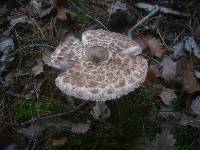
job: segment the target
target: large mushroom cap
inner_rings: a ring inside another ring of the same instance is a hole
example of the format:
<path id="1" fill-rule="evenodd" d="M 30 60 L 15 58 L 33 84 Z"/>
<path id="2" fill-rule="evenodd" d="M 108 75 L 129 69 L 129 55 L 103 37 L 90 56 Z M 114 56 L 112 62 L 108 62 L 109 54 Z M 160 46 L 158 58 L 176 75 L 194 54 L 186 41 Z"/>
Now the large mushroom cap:
<path id="1" fill-rule="evenodd" d="M 134 55 L 141 53 L 141 49 L 139 45 L 135 42 L 129 39 L 124 35 L 117 33 L 110 32 L 102 30 L 90 30 L 83 33 L 82 38 L 82 43 L 74 38 L 69 38 L 60 46 L 52 53 L 50 65 L 60 69 L 67 69 L 63 74 L 59 75 L 56 79 L 56 83 L 57 87 L 67 94 L 81 99 L 99 101 L 104 101 L 112 99 L 120 98 L 122 96 L 127 94 L 132 91 L 143 83 L 146 77 L 148 67 L 147 62 L 143 57 Z"/>

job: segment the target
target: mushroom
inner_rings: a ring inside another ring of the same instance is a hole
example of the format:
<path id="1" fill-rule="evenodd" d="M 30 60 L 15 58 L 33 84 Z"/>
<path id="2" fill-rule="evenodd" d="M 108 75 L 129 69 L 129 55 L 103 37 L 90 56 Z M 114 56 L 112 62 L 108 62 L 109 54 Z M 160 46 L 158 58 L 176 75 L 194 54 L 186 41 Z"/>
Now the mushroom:
<path id="1" fill-rule="evenodd" d="M 82 37 L 82 42 L 70 35 L 51 55 L 49 65 L 59 69 L 65 70 L 65 72 L 58 76 L 55 81 L 58 88 L 66 94 L 80 99 L 96 101 L 104 101 L 119 98 L 124 95 L 127 95 L 128 93 L 133 91 L 140 86 L 140 84 L 144 82 L 147 74 L 147 70 L 148 66 L 147 61 L 141 56 L 137 56 L 143 51 L 139 44 L 132 40 L 128 39 L 128 37 L 122 34 L 107 31 L 100 29 L 95 30 L 90 30 L 83 32 Z"/>

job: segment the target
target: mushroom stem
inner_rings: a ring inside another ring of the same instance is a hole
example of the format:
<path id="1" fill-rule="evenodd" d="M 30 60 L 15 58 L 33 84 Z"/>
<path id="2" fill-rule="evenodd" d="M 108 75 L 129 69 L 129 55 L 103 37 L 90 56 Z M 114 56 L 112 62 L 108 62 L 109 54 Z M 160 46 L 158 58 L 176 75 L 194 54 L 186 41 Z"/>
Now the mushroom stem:
<path id="1" fill-rule="evenodd" d="M 155 9 L 151 9 L 153 10 L 146 16 L 135 25 L 128 30 L 128 35 L 129 39 L 133 40 L 132 39 L 132 35 L 134 30 L 148 21 L 148 19 L 155 15 L 159 10 L 160 9 L 157 5 L 153 8 Z"/>
<path id="2" fill-rule="evenodd" d="M 94 107 L 93 108 L 92 112 L 91 112 L 94 118 L 94 119 L 98 119 L 105 120 L 109 118 L 111 114 L 111 110 L 109 108 L 106 104 L 105 101 L 96 101 L 96 103 Z"/>

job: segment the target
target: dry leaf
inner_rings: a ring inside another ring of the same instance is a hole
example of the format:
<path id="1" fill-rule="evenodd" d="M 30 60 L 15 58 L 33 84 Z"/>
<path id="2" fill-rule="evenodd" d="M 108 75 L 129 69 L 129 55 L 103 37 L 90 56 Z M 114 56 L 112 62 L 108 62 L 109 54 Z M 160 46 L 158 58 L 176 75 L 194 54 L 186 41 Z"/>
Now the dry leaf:
<path id="1" fill-rule="evenodd" d="M 26 23 L 31 24 L 33 24 L 33 20 L 32 22 L 28 17 L 29 16 L 23 15 L 21 16 L 20 17 L 11 19 L 10 24 L 12 26 L 14 26 L 21 23 L 22 24 Z"/>
<path id="2" fill-rule="evenodd" d="M 49 13 L 53 10 L 54 6 L 53 0 L 31 0 L 29 3 L 30 8 L 29 12 L 30 10 L 30 14 L 34 16 L 35 15 L 39 15 L 39 17 L 43 17 L 49 14 L 51 14 Z"/>
<path id="3" fill-rule="evenodd" d="M 17 132 L 21 134 L 26 137 L 37 137 L 42 135 L 44 128 L 39 126 L 31 125 L 33 126 L 26 127 L 28 128 L 23 128 L 17 129 Z"/>
<path id="4" fill-rule="evenodd" d="M 192 93 L 198 91 L 200 91 L 200 86 L 197 79 L 196 78 L 194 74 L 195 69 L 194 68 L 192 63 L 184 62 L 179 62 L 177 65 L 177 74 L 178 76 L 180 81 L 181 81 L 183 88 L 184 91 L 188 93 Z"/>
<path id="5" fill-rule="evenodd" d="M 123 11 L 127 10 L 127 6 L 125 2 L 120 1 L 116 1 L 116 2 L 111 4 L 111 5 L 108 6 L 109 8 L 108 12 L 111 14 L 113 14 L 119 11 Z"/>
<path id="6" fill-rule="evenodd" d="M 63 128 L 72 128 L 73 123 L 69 121 L 58 118 L 54 118 L 56 119 L 46 120 L 45 119 L 42 121 L 37 122 L 37 121 L 32 123 L 29 127 L 19 128 L 18 127 L 16 131 L 21 134 L 27 137 L 32 137 L 36 138 L 40 136 L 42 136 L 43 132 L 49 128 L 54 128 L 58 129 Z"/>
<path id="7" fill-rule="evenodd" d="M 195 73 L 196 78 L 200 79 L 200 71 L 195 70 L 194 75 Z"/>
<path id="8" fill-rule="evenodd" d="M 162 78 L 166 80 L 166 81 L 173 80 L 175 78 L 176 74 L 176 62 L 175 62 L 170 58 L 172 57 L 166 56 L 162 59 L 164 60 L 161 62 L 162 70 Z"/>
<path id="9" fill-rule="evenodd" d="M 162 75 L 162 73 L 161 70 L 162 72 L 161 68 L 158 63 L 154 63 L 154 64 L 149 65 L 149 70 L 153 71 L 156 77 L 161 77 Z"/>
<path id="10" fill-rule="evenodd" d="M 79 134 L 83 134 L 87 132 L 90 128 L 91 124 L 87 123 L 78 123 L 76 124 L 72 124 L 71 132 L 72 131 L 74 133 Z"/>
<path id="11" fill-rule="evenodd" d="M 39 75 L 40 74 L 44 71 L 43 68 L 43 64 L 41 60 L 38 60 L 38 64 L 32 68 L 32 71 L 35 76 Z"/>
<path id="12" fill-rule="evenodd" d="M 193 55 L 200 59 L 200 49 L 197 44 L 195 40 L 194 41 L 194 37 L 190 36 L 184 38 L 185 44 L 185 50 L 191 54 L 191 53 L 195 54 Z"/>
<path id="13" fill-rule="evenodd" d="M 200 26 L 196 27 L 196 28 L 193 33 L 193 35 L 197 41 L 200 41 Z"/>
<path id="14" fill-rule="evenodd" d="M 0 39 L 0 76 L 6 69 L 6 68 L 10 66 L 12 61 L 13 59 L 14 61 L 14 57 L 11 55 L 10 55 L 12 52 L 14 48 L 14 42 L 12 38 L 8 37 L 3 37 L 1 38 Z"/>
<path id="15" fill-rule="evenodd" d="M 163 103 L 168 106 L 172 105 L 175 100 L 177 97 L 177 96 L 174 91 L 174 90 L 167 88 L 163 88 L 165 89 L 162 89 L 161 93 L 158 95 L 160 96 Z"/>
<path id="16" fill-rule="evenodd" d="M 144 36 L 144 40 L 147 46 L 147 48 L 148 46 L 150 50 L 150 54 L 153 56 L 159 57 L 160 58 L 166 53 L 166 49 L 163 48 L 162 45 L 161 41 L 158 39 L 154 37 L 150 36 L 146 36 L 145 38 Z"/>
<path id="17" fill-rule="evenodd" d="M 191 109 L 194 114 L 195 112 L 195 114 L 200 116 L 200 96 L 196 97 L 196 98 L 192 100 Z"/>
<path id="18" fill-rule="evenodd" d="M 53 139 L 52 145 L 57 146 L 62 146 L 69 140 L 65 137 L 64 137 L 57 139 Z"/>
<path id="19" fill-rule="evenodd" d="M 156 75 L 154 71 L 150 69 L 148 69 L 146 80 L 146 81 L 155 82 L 156 82 Z"/>
<path id="20" fill-rule="evenodd" d="M 175 150 L 175 141 L 176 141 L 173 136 L 170 132 L 169 129 L 164 129 L 166 130 L 163 130 L 161 134 L 157 135 L 157 136 L 154 142 L 153 141 L 154 149 L 155 150 Z"/>
<path id="21" fill-rule="evenodd" d="M 145 36 L 144 38 L 137 38 L 139 37 L 135 38 L 137 37 L 133 37 L 133 41 L 138 42 L 136 43 L 140 43 L 138 44 L 143 48 L 141 49 L 145 49 L 149 47 L 148 46 L 145 40 Z"/>
<path id="22" fill-rule="evenodd" d="M 133 148 L 133 150 L 155 150 L 151 142 L 148 140 L 144 138 L 141 138 L 137 140 Z"/>
<path id="23" fill-rule="evenodd" d="M 67 18 L 66 11 L 67 11 L 65 7 L 65 0 L 55 0 L 56 5 L 57 15 L 56 17 L 61 20 L 67 20 Z"/>
<path id="24" fill-rule="evenodd" d="M 184 49 L 184 41 L 182 40 L 181 42 L 177 43 L 173 46 L 173 55 L 175 59 L 178 59 L 187 55 Z"/>

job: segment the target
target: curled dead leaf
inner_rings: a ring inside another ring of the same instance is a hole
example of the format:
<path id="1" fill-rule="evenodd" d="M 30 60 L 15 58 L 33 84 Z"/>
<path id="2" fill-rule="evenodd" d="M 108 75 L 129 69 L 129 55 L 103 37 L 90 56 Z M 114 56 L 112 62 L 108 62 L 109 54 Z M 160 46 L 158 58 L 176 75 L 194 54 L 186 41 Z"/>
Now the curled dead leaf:
<path id="1" fill-rule="evenodd" d="M 76 134 L 83 134 L 87 132 L 90 128 L 91 124 L 87 123 L 75 123 L 77 124 L 72 124 L 72 126 L 71 131 Z"/>
<path id="2" fill-rule="evenodd" d="M 65 0 L 54 0 L 56 5 L 57 15 L 56 17 L 61 20 L 67 20 L 67 16 L 66 13 L 67 9 L 65 7 Z"/>
<path id="3" fill-rule="evenodd" d="M 69 140 L 65 137 L 60 137 L 62 138 L 57 138 L 53 139 L 53 142 L 52 142 L 54 146 L 62 146 Z"/>
<path id="4" fill-rule="evenodd" d="M 200 41 L 200 26 L 199 26 L 195 28 L 193 32 L 193 35 L 197 41 Z"/>
<path id="5" fill-rule="evenodd" d="M 173 136 L 170 132 L 170 130 L 168 129 L 164 129 L 166 130 L 163 130 L 161 134 L 157 135 L 155 141 L 153 142 L 154 150 L 175 150 L 175 141 L 176 141 Z"/>
<path id="6" fill-rule="evenodd" d="M 161 62 L 162 72 L 162 78 L 166 80 L 167 81 L 174 80 L 176 76 L 176 62 L 175 62 L 170 58 L 172 57 L 166 56 L 162 59 L 164 60 Z"/>
<path id="7" fill-rule="evenodd" d="M 38 60 L 38 64 L 33 67 L 32 70 L 33 74 L 36 76 L 40 74 L 44 71 L 43 68 L 43 64 L 41 60 Z"/>
<path id="8" fill-rule="evenodd" d="M 175 100 L 177 97 L 177 96 L 174 91 L 174 90 L 167 88 L 163 88 L 165 89 L 162 89 L 161 93 L 159 95 L 163 103 L 168 106 L 172 105 L 175 101 Z"/>
<path id="9" fill-rule="evenodd" d="M 191 109 L 194 114 L 195 112 L 195 114 L 200 116 L 200 96 L 197 96 L 196 98 L 192 100 Z"/>
<path id="10" fill-rule="evenodd" d="M 54 5 L 53 0 L 31 0 L 29 3 L 30 11 L 29 9 L 29 14 L 34 15 L 32 16 L 37 15 L 39 15 L 40 18 L 41 16 L 41 18 L 49 14 L 50 14 L 54 7 Z"/>
<path id="11" fill-rule="evenodd" d="M 195 76 L 194 71 L 195 73 L 195 69 L 192 63 L 190 62 L 180 62 L 182 61 L 178 62 L 177 67 L 177 76 L 178 76 L 181 83 L 183 87 L 183 90 L 188 93 L 192 93 L 198 91 L 200 91 L 200 86 L 196 77 Z"/>
<path id="12" fill-rule="evenodd" d="M 150 54 L 153 56 L 155 56 L 159 58 L 161 58 L 167 51 L 168 50 L 164 49 L 162 44 L 160 40 L 154 37 L 150 36 L 146 36 L 145 38 L 144 36 L 144 40 L 147 46 L 150 50 Z"/>
<path id="13" fill-rule="evenodd" d="M 119 1 L 114 2 L 116 3 L 111 2 L 113 3 L 107 3 L 108 9 L 109 7 L 108 12 L 111 14 L 113 14 L 119 11 L 123 11 L 127 10 L 127 6 L 125 2 L 121 1 L 117 0 Z"/>
<path id="14" fill-rule="evenodd" d="M 149 69 L 148 70 L 146 80 L 151 82 L 155 82 L 156 80 L 156 75 L 154 71 L 155 70 Z"/>

